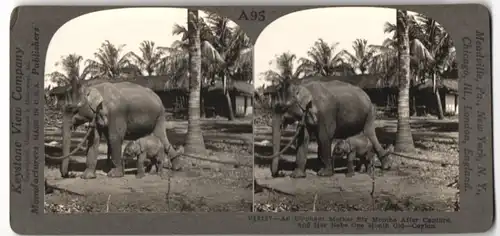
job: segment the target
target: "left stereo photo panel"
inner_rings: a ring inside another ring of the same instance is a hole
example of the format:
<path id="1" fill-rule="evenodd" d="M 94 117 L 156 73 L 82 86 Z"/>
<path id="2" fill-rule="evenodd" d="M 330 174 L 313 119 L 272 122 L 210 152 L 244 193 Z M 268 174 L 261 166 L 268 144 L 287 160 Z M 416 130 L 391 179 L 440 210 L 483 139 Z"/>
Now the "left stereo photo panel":
<path id="1" fill-rule="evenodd" d="M 70 20 L 55 33 L 49 45 L 45 65 L 45 152 L 47 156 L 44 169 L 45 185 L 45 214 L 168 212 L 252 212 L 253 184 L 253 89 L 253 44 L 243 30 L 231 20 L 214 12 L 181 8 L 122 8 L 89 13 Z"/>

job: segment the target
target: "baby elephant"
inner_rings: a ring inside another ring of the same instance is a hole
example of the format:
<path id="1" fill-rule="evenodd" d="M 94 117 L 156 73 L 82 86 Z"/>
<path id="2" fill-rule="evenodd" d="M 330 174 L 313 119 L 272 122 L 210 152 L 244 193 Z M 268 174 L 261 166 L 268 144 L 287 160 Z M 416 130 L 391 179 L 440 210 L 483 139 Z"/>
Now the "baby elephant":
<path id="1" fill-rule="evenodd" d="M 144 163 L 147 157 L 151 162 L 151 164 L 154 164 L 159 175 L 163 178 L 164 173 L 163 168 L 168 166 L 170 162 L 165 152 L 162 144 L 159 138 L 158 138 L 152 134 L 147 136 L 140 138 L 134 141 L 129 142 L 126 146 L 123 153 L 124 160 L 130 160 L 137 156 L 137 172 L 136 177 L 141 178 L 145 176 Z"/>
<path id="2" fill-rule="evenodd" d="M 347 167 L 347 172 L 346 176 L 350 177 L 354 176 L 354 165 L 353 163 L 356 158 L 359 158 L 360 162 L 356 166 L 356 171 L 360 170 L 362 165 L 364 165 L 366 170 L 366 174 L 371 174 L 371 168 L 373 164 L 373 159 L 375 156 L 374 148 L 372 144 L 366 136 L 362 133 L 357 135 L 350 137 L 344 140 L 339 140 L 334 146 L 332 153 L 332 158 L 336 158 L 341 157 L 346 160 L 346 157 L 348 162 Z"/>

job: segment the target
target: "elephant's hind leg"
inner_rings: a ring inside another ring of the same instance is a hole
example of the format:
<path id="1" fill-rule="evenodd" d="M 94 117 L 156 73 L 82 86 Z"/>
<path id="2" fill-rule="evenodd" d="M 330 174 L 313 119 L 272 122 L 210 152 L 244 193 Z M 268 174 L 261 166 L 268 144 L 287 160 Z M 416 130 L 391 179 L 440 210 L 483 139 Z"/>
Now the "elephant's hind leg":
<path id="1" fill-rule="evenodd" d="M 159 138 L 164 147 L 165 152 L 170 160 L 172 170 L 177 171 L 181 170 L 181 159 L 177 157 L 177 152 L 173 147 L 168 138 L 166 132 L 166 122 L 165 117 L 164 115 L 160 115 L 158 119 L 153 132 L 156 137 Z"/>
<path id="2" fill-rule="evenodd" d="M 389 152 L 382 147 L 376 135 L 375 128 L 375 122 L 376 114 L 375 109 L 376 108 L 372 107 L 371 112 L 368 114 L 367 119 L 365 123 L 364 129 L 364 133 L 368 138 L 372 144 L 374 149 L 382 164 L 382 169 L 389 169 Z"/>

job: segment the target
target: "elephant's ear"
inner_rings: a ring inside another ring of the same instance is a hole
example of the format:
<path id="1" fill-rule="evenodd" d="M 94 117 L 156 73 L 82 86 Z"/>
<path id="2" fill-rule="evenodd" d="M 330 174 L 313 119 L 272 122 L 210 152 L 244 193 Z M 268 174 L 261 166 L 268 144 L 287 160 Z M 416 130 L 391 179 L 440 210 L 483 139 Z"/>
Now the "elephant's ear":
<path id="1" fill-rule="evenodd" d="M 303 110 L 307 110 L 311 108 L 312 106 L 312 101 L 313 99 L 312 95 L 309 90 L 308 90 L 302 86 L 298 85 L 296 89 L 296 96 L 298 100 L 299 105 Z"/>
<path id="2" fill-rule="evenodd" d="M 102 104 L 103 100 L 103 98 L 100 92 L 95 88 L 92 88 L 90 87 L 86 89 L 86 97 L 89 104 L 93 111 L 95 112 L 97 111 L 99 106 Z"/>

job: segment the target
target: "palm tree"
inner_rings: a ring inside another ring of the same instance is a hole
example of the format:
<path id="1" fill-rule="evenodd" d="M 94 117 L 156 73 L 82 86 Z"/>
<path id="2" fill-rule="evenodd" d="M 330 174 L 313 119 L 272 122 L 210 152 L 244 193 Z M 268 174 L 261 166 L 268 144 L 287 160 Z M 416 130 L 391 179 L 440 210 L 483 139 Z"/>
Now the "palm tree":
<path id="1" fill-rule="evenodd" d="M 455 60 L 455 52 L 452 40 L 448 33 L 434 20 L 422 15 L 417 16 L 423 24 L 419 24 L 425 34 L 425 38 L 421 39 L 423 46 L 429 55 L 425 60 L 421 60 L 420 63 L 424 69 L 422 73 L 431 75 L 433 87 L 433 91 L 436 97 L 438 112 L 438 119 L 444 119 L 444 114 L 438 89 L 437 83 L 439 82 L 439 78 L 438 74 L 450 68 Z"/>
<path id="2" fill-rule="evenodd" d="M 175 85 L 182 83 L 184 79 L 188 78 L 189 66 L 189 53 L 187 45 L 183 46 L 182 47 L 178 45 L 178 42 L 174 42 L 171 47 L 162 47 L 162 50 L 167 51 L 166 56 L 162 58 L 155 72 L 158 75 L 168 75 L 169 79 L 173 81 Z"/>
<path id="3" fill-rule="evenodd" d="M 251 80 L 252 66 L 251 58 L 253 50 L 248 37 L 239 27 L 229 28 L 229 19 L 210 12 L 204 12 L 207 14 L 206 21 L 200 18 L 197 24 L 200 30 L 200 39 L 202 58 L 202 74 L 206 79 L 202 84 L 208 84 L 208 80 L 213 81 L 217 79 L 221 79 L 223 83 L 223 89 L 226 97 L 229 110 L 229 120 L 234 120 L 234 114 L 230 97 L 226 86 L 228 78 L 242 78 L 245 80 Z M 175 42 L 175 47 L 173 45 L 171 50 L 174 48 L 186 48 L 188 31 L 185 27 L 178 25 L 174 25 L 173 34 L 183 36 L 180 41 Z"/>
<path id="4" fill-rule="evenodd" d="M 89 68 L 85 68 L 80 74 L 81 62 L 83 61 L 83 57 L 74 53 L 73 54 L 69 54 L 65 56 L 62 56 L 60 61 L 55 63 L 55 66 L 61 66 L 62 72 L 56 71 L 46 75 L 49 77 L 50 82 L 54 83 L 58 86 L 64 86 L 70 84 L 73 78 L 77 80 L 84 80 L 90 72 Z"/>
<path id="5" fill-rule="evenodd" d="M 107 40 L 106 40 L 94 55 L 97 60 L 88 59 L 86 62 L 87 66 L 90 70 L 91 75 L 94 77 L 98 76 L 106 77 L 112 79 L 118 78 L 122 76 L 126 76 L 128 74 L 136 75 L 141 74 L 140 69 L 136 65 L 131 62 L 132 53 L 130 52 L 126 53 L 122 56 L 122 52 L 125 45 L 116 46 Z"/>
<path id="6" fill-rule="evenodd" d="M 354 51 L 354 54 L 352 54 L 346 50 L 342 50 L 342 54 L 346 57 L 347 62 L 354 68 L 359 70 L 361 74 L 367 74 L 369 70 L 373 60 L 376 50 L 368 45 L 366 39 L 356 39 L 353 43 L 352 47 Z"/>
<path id="7" fill-rule="evenodd" d="M 339 43 L 334 43 L 329 45 L 322 38 L 318 39 L 307 53 L 308 57 L 299 59 L 299 67 L 296 69 L 306 77 L 313 76 L 332 76 L 340 74 L 354 74 L 354 69 L 348 64 L 344 61 L 342 57 L 343 53 L 334 53 Z"/>
<path id="8" fill-rule="evenodd" d="M 409 34 L 411 63 L 411 73 L 415 76 L 414 84 L 421 82 L 425 82 L 426 77 L 430 76 L 432 80 L 434 95 L 435 93 L 438 112 L 438 118 L 443 120 L 444 116 L 442 108 L 441 99 L 437 87 L 439 80 L 438 74 L 453 64 L 455 57 L 455 50 L 450 36 L 437 22 L 423 15 L 419 14 L 417 15 L 408 15 Z M 396 31 L 396 25 L 387 22 L 384 31 L 390 33 Z M 393 45 L 397 45 L 397 38 L 387 40 L 392 41 Z M 390 49 L 385 46 L 385 54 Z M 377 49 L 382 49 L 383 47 L 378 46 Z"/>
<path id="9" fill-rule="evenodd" d="M 277 84 L 284 80 L 291 79 L 298 79 L 301 71 L 294 69 L 294 64 L 296 60 L 296 55 L 290 52 L 285 52 L 275 57 L 275 59 L 269 63 L 273 63 L 273 61 L 276 63 L 277 72 L 273 70 L 269 70 L 263 73 L 265 80 L 269 81 L 273 84 Z"/>
<path id="10" fill-rule="evenodd" d="M 138 66 L 140 70 L 148 76 L 155 74 L 160 66 L 162 62 L 163 57 L 165 54 L 165 50 L 162 50 L 162 47 L 156 47 L 154 42 L 145 40 L 146 41 L 141 42 L 140 47 L 141 54 L 140 56 L 132 52 L 130 53 L 134 60 L 136 66 Z"/>
<path id="11" fill-rule="evenodd" d="M 231 27 L 230 24 L 231 22 L 229 18 L 221 16 L 213 12 L 203 11 L 207 14 L 205 27 L 207 28 L 205 37 L 215 51 L 212 52 L 216 55 L 209 58 L 214 58 L 208 61 L 212 66 L 207 69 L 207 71 L 211 76 L 212 81 L 218 79 L 222 80 L 223 87 L 223 91 L 225 95 L 229 110 L 229 120 L 234 120 L 234 113 L 232 109 L 231 99 L 227 87 L 228 83 L 235 80 L 246 81 L 252 81 L 252 59 L 253 48 L 249 38 L 239 26 Z"/>
<path id="12" fill-rule="evenodd" d="M 399 63 L 399 83 L 398 106 L 397 130 L 395 147 L 395 151 L 400 152 L 413 152 L 415 148 L 410 125 L 409 102 L 410 76 L 410 45 L 408 31 L 409 33 L 409 23 L 407 10 L 397 10 L 397 28 L 396 32 L 398 41 Z"/>
<path id="13" fill-rule="evenodd" d="M 198 10 L 194 9 L 188 9 L 187 13 L 188 15 L 188 30 L 189 52 L 189 100 L 188 123 L 188 130 L 187 132 L 184 151 L 188 154 L 202 154 L 206 152 L 204 141 L 200 124 L 200 103 L 201 81 L 201 56 L 200 33 L 200 29 L 198 23 Z"/>
<path id="14" fill-rule="evenodd" d="M 59 86 L 71 85 L 71 92 L 67 93 L 64 102 L 62 109 L 63 113 L 62 136 L 63 155 L 68 155 L 70 151 L 71 133 L 71 122 L 73 115 L 69 108 L 71 107 L 72 101 L 77 101 L 77 93 L 75 92 L 79 82 L 85 79 L 90 71 L 89 67 L 84 68 L 83 72 L 80 75 L 80 65 L 84 57 L 73 53 L 66 56 L 61 57 L 61 61 L 54 64 L 57 66 L 61 65 L 63 73 L 55 71 L 49 74 L 48 75 L 52 82 L 56 83 Z M 69 159 L 67 158 L 62 161 L 60 168 L 63 177 L 67 177 L 68 171 Z"/>

